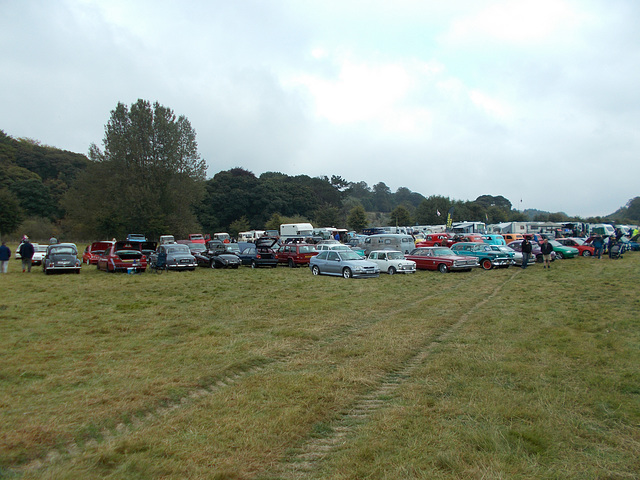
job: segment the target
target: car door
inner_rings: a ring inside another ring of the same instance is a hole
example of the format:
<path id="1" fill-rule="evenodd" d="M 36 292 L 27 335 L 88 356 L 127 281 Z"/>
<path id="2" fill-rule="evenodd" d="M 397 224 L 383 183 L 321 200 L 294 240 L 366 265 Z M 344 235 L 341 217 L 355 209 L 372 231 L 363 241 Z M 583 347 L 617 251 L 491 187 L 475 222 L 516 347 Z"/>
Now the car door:
<path id="1" fill-rule="evenodd" d="M 341 263 L 339 254 L 335 251 L 330 250 L 327 254 L 327 267 L 326 269 L 328 273 L 341 275 Z"/>

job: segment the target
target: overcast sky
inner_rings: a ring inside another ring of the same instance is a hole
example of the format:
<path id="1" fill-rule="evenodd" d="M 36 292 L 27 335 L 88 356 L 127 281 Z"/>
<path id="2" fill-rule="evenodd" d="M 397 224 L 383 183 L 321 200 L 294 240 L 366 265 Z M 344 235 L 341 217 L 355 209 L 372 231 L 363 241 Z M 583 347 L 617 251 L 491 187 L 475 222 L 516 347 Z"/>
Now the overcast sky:
<path id="1" fill-rule="evenodd" d="M 160 103 L 189 118 L 197 134 L 200 153 L 209 165 L 208 176 L 239 166 L 259 175 L 265 171 L 322 176 L 339 175 L 351 182 L 384 183 L 394 192 L 401 186 L 422 194 L 470 201 L 483 194 L 503 195 L 518 209 L 532 208 L 583 216 L 610 214 L 640 192 L 640 0 L 591 0 L 482 1 L 401 0 L 119 1 L 0 0 L 0 128 L 13 137 L 28 137 L 62 149 L 86 154 L 91 143 L 102 145 L 105 124 L 118 101 L 131 105 L 139 98 Z"/>

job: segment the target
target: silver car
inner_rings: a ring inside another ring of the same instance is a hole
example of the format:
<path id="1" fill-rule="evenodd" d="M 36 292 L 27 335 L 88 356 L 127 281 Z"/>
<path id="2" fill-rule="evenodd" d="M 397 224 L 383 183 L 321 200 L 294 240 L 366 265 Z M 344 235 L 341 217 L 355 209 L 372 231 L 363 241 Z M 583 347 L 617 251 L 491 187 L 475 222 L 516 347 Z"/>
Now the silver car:
<path id="1" fill-rule="evenodd" d="M 347 278 L 369 278 L 378 277 L 380 272 L 378 265 L 365 259 L 356 253 L 350 250 L 323 250 L 318 255 L 311 257 L 309 265 L 313 275 L 318 275 L 322 274 L 340 276 Z"/>

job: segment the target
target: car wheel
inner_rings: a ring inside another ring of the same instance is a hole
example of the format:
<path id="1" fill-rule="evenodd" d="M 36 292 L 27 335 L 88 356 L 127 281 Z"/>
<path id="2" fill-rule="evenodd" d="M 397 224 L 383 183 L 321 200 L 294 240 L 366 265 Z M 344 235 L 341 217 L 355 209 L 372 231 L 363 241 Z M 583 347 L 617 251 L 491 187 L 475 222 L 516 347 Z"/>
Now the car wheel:
<path id="1" fill-rule="evenodd" d="M 390 268 L 389 266 L 388 273 L 390 275 L 394 275 L 396 272 L 396 268 L 392 266 Z"/>
<path id="2" fill-rule="evenodd" d="M 252 259 L 251 264 L 251 268 L 253 269 L 257 268 L 257 265 L 254 259 L 253 261 Z"/>
<path id="3" fill-rule="evenodd" d="M 562 259 L 564 258 L 563 254 L 560 252 L 556 252 L 556 258 L 561 260 Z"/>
<path id="4" fill-rule="evenodd" d="M 438 271 L 441 273 L 448 273 L 449 269 L 448 269 L 447 265 L 443 264 L 439 264 L 438 267 Z"/>
<path id="5" fill-rule="evenodd" d="M 313 275 L 316 276 L 320 274 L 320 271 L 318 266 L 314 265 L 311 270 Z"/>
<path id="6" fill-rule="evenodd" d="M 351 269 L 347 267 L 348 268 L 344 268 L 342 272 L 342 276 L 346 279 L 347 279 L 352 277 L 352 273 Z"/>
<path id="7" fill-rule="evenodd" d="M 482 268 L 486 270 L 490 270 L 492 268 L 492 264 L 490 260 L 488 259 L 484 259 L 481 263 Z"/>
<path id="8" fill-rule="evenodd" d="M 591 252 L 587 250 L 585 250 L 582 252 L 582 256 L 587 257 L 591 256 Z"/>
<path id="9" fill-rule="evenodd" d="M 293 260 L 293 259 L 289 258 L 291 259 L 288 259 L 288 264 L 289 268 L 295 268 L 295 264 Z"/>

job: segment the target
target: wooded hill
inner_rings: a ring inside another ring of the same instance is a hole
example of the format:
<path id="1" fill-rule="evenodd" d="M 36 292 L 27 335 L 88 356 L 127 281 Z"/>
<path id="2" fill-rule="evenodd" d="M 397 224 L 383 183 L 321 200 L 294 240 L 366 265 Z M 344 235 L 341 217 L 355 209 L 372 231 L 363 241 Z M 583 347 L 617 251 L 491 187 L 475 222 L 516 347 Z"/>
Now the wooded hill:
<path id="1" fill-rule="evenodd" d="M 337 176 L 326 177 L 292 176 L 276 172 L 267 172 L 258 176 L 242 168 L 235 168 L 217 173 L 193 191 L 199 197 L 192 208 L 194 221 L 186 223 L 160 217 L 154 212 L 154 222 L 143 221 L 151 215 L 139 210 L 128 222 L 105 222 L 101 225 L 93 225 L 76 212 L 85 207 L 85 201 L 76 196 L 78 177 L 96 162 L 83 155 L 40 144 L 37 140 L 22 138 L 15 139 L 0 130 L 0 200 L 3 206 L 0 216 L 0 235 L 27 233 L 36 238 L 46 238 L 53 234 L 68 238 L 109 238 L 140 230 L 152 237 L 168 232 L 180 236 L 196 231 L 208 232 L 225 231 L 232 233 L 249 229 L 276 228 L 280 222 L 305 220 L 319 226 L 335 226 L 358 229 L 350 215 L 357 209 L 367 213 L 358 223 L 374 225 L 442 224 L 447 211 L 453 206 L 455 219 L 492 223 L 528 220 L 557 221 L 571 220 L 596 222 L 607 221 L 608 217 L 582 219 L 561 213 L 536 212 L 533 217 L 513 209 L 510 201 L 501 196 L 483 195 L 472 201 L 457 200 L 435 195 L 426 197 L 401 186 L 393 193 L 383 181 L 371 187 L 364 182 L 352 182 Z M 609 217 L 620 222 L 636 223 L 640 221 L 640 197 L 637 197 Z M 128 195 L 123 187 L 121 194 Z M 73 205 L 81 208 L 64 208 Z"/>

